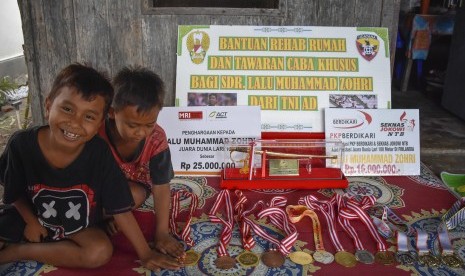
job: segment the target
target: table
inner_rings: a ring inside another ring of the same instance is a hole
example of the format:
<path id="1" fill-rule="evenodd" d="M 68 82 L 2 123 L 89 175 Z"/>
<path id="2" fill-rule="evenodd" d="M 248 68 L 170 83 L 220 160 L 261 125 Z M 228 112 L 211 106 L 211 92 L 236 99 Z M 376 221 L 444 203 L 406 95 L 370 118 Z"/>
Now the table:
<path id="1" fill-rule="evenodd" d="M 401 91 L 403 92 L 407 91 L 413 60 L 426 60 L 430 48 L 432 35 L 452 35 L 454 26 L 454 20 L 455 16 L 450 14 L 440 15 L 423 15 L 417 14 L 413 16 L 412 24 L 406 24 L 408 29 L 406 48 L 406 53 L 407 63 L 406 61 L 401 84 Z"/>
<path id="2" fill-rule="evenodd" d="M 270 268 L 261 263 L 257 267 L 245 268 L 237 264 L 233 269 L 223 271 L 218 269 L 213 265 L 216 258 L 216 249 L 219 234 L 223 228 L 219 225 L 210 222 L 207 215 L 213 204 L 219 191 L 219 177 L 178 177 L 172 180 L 172 190 L 185 189 L 198 195 L 199 205 L 194 215 L 195 219 L 192 224 L 192 236 L 195 242 L 194 250 L 202 253 L 201 259 L 196 266 L 186 267 L 180 271 L 163 271 L 157 274 L 147 271 L 136 262 L 136 256 L 123 237 L 115 237 L 116 247 L 114 256 L 108 264 L 98 269 L 65 269 L 48 266 L 35 262 L 21 262 L 0 266 L 0 275 L 31 275 L 35 273 L 42 275 L 81 275 L 85 273 L 95 275 L 219 275 L 223 274 L 234 275 L 300 275 L 409 275 L 415 274 L 426 275 L 465 275 L 465 268 L 453 269 L 443 266 L 434 269 L 418 265 L 411 267 L 396 265 L 390 266 L 357 264 L 355 268 L 346 268 L 334 263 L 327 265 L 316 263 L 304 266 L 298 265 L 288 259 L 281 268 Z M 426 166 L 422 166 L 421 176 L 357 177 L 348 177 L 350 183 L 348 189 L 292 190 L 275 189 L 271 190 L 244 190 L 250 205 L 260 199 L 267 201 L 277 195 L 288 197 L 288 204 L 296 204 L 300 197 L 311 194 L 321 199 L 327 199 L 335 193 L 348 193 L 352 195 L 375 195 L 378 203 L 387 205 L 410 225 L 417 229 L 422 229 L 433 235 L 442 215 L 457 200 L 444 185 Z M 296 224 L 299 233 L 298 240 L 294 245 L 293 250 L 314 251 L 313 237 L 310 220 L 307 218 Z M 147 239 L 151 238 L 151 227 L 155 221 L 148 202 L 135 213 Z M 457 230 L 450 232 L 452 245 L 461 258 L 465 260 L 465 226 L 459 226 Z M 237 224 L 233 232 L 233 237 L 228 249 L 231 256 L 235 257 L 243 251 Z M 360 223 L 355 225 L 368 251 L 375 252 L 376 246 L 364 226 Z M 319 217 L 322 224 L 324 243 L 326 250 L 334 253 L 335 249 L 331 243 L 324 219 Z M 347 249 L 353 252 L 354 247 L 352 242 L 342 229 L 338 229 L 341 241 Z M 260 255 L 269 247 L 267 242 L 259 237 L 253 251 Z M 258 221 L 270 234 L 282 237 L 282 233 L 265 221 Z M 435 254 L 440 254 L 437 236 L 433 236 L 428 242 Z M 395 250 L 395 240 L 388 240 L 389 250 Z M 183 200 L 180 205 L 187 209 L 188 204 L 187 200 Z M 414 239 L 409 239 L 410 247 L 414 244 Z"/>

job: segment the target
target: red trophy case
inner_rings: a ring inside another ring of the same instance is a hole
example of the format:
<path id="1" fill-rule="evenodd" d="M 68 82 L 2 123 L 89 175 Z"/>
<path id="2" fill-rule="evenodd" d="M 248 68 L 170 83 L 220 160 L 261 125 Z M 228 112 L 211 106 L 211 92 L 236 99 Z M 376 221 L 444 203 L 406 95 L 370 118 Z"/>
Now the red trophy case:
<path id="1" fill-rule="evenodd" d="M 230 164 L 222 170 L 221 187 L 228 189 L 270 189 L 277 188 L 284 189 L 288 188 L 299 189 L 344 188 L 348 187 L 348 182 L 342 171 L 344 150 L 342 141 L 336 140 L 311 139 L 278 139 L 274 140 L 259 140 L 246 144 L 229 143 L 225 145 L 225 157 L 224 164 Z"/>

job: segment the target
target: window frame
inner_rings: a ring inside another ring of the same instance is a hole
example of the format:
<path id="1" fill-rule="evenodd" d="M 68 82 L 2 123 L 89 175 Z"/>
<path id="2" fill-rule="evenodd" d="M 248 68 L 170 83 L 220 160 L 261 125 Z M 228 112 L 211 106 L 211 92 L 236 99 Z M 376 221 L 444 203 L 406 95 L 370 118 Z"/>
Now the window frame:
<path id="1" fill-rule="evenodd" d="M 213 15 L 236 16 L 263 16 L 284 17 L 286 13 L 287 4 L 287 0 L 279 0 L 278 7 L 277 9 L 249 8 L 226 8 L 192 7 L 155 7 L 150 3 L 153 3 L 153 0 L 141 0 L 142 4 L 142 14 L 149 15 Z"/>

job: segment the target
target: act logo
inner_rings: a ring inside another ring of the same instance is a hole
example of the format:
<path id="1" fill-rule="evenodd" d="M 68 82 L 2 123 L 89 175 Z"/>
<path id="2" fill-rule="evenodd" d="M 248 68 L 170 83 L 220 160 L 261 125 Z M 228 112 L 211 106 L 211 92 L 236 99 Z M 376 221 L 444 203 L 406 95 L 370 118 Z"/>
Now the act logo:
<path id="1" fill-rule="evenodd" d="M 367 60 L 370 61 L 375 58 L 379 50 L 379 41 L 376 35 L 368 34 L 362 34 L 357 36 L 356 43 L 357 49 L 361 56 Z"/>
<path id="2" fill-rule="evenodd" d="M 213 111 L 209 114 L 209 118 L 213 120 L 214 119 L 227 119 L 227 112 L 221 112 Z"/>
<path id="3" fill-rule="evenodd" d="M 190 56 L 191 59 L 194 64 L 200 64 L 204 61 L 205 57 L 210 45 L 210 40 L 209 36 L 206 32 L 202 31 L 194 31 L 189 34 L 187 38 L 186 45 L 187 49 L 188 49 Z"/>

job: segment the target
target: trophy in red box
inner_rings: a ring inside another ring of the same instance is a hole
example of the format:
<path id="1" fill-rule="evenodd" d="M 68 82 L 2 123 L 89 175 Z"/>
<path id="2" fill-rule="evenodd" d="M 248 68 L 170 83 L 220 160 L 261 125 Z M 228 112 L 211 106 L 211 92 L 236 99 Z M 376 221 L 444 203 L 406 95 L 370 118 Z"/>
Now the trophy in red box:
<path id="1" fill-rule="evenodd" d="M 348 182 L 342 171 L 343 154 L 344 150 L 342 142 L 338 140 L 308 139 L 280 139 L 276 140 L 258 140 L 245 144 L 229 143 L 224 146 L 228 160 L 223 163 L 230 165 L 222 170 L 221 187 L 229 189 L 271 189 L 278 188 L 307 189 L 334 188 L 344 188 L 348 187 Z"/>

